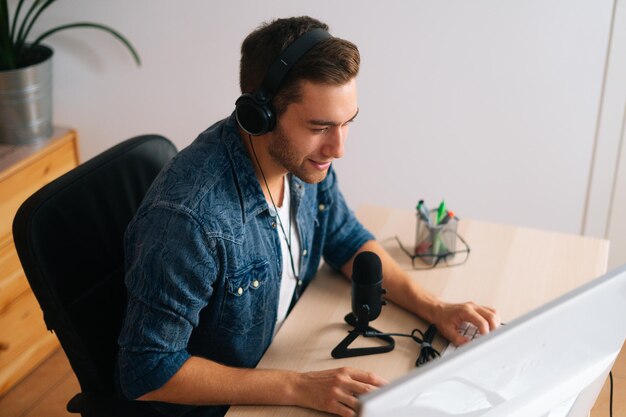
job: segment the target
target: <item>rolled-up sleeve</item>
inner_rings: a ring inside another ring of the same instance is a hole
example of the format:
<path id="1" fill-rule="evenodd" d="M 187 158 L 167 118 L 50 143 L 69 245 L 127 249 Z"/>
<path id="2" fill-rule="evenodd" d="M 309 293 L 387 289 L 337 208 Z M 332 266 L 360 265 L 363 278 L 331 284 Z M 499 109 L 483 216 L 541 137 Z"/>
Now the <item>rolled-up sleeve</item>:
<path id="1" fill-rule="evenodd" d="M 120 348 L 118 360 L 120 387 L 126 397 L 134 399 L 161 387 L 175 374 L 190 356 L 186 349 L 193 328 L 198 325 L 200 311 L 207 305 L 212 293 L 212 284 L 216 276 L 215 260 L 200 223 L 182 209 L 167 207 L 159 207 L 148 210 L 133 221 L 127 230 L 125 245 L 126 263 L 126 284 L 128 292 L 128 303 L 126 313 L 118 341 Z"/>
<path id="2" fill-rule="evenodd" d="M 366 242 L 375 239 L 374 235 L 371 233 L 359 222 L 354 213 L 348 206 L 343 195 L 340 190 L 335 172 L 331 169 L 325 182 L 325 186 L 324 193 L 328 203 L 323 207 L 328 217 L 325 243 L 323 251 L 323 255 L 326 262 L 333 268 L 338 269 L 345 265 Z"/>

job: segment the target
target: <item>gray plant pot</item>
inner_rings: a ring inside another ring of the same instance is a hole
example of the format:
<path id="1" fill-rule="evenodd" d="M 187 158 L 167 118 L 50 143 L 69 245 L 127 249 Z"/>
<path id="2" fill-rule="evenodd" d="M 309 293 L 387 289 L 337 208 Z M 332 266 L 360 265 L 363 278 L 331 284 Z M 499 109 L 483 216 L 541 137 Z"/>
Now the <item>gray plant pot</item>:
<path id="1" fill-rule="evenodd" d="M 52 134 L 52 49 L 40 44 L 33 53 L 42 60 L 32 65 L 14 70 L 0 71 L 0 144 L 17 145 L 29 144 L 50 138 Z"/>

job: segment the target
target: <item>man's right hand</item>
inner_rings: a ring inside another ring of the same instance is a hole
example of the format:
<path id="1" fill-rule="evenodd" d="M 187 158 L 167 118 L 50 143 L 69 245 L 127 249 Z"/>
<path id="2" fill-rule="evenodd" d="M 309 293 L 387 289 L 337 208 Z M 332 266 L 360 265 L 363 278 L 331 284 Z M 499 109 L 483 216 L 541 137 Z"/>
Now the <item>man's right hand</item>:
<path id="1" fill-rule="evenodd" d="M 389 382 L 372 373 L 347 367 L 334 369 L 294 374 L 296 378 L 294 397 L 296 401 L 296 405 L 335 414 L 344 417 L 355 417 L 358 403 L 358 397 L 388 383 Z"/>
<path id="2" fill-rule="evenodd" d="M 384 379 L 372 373 L 347 367 L 321 371 L 303 372 L 269 369 L 232 368 L 200 357 L 190 357 L 175 375 L 160 388 L 144 395 L 137 399 L 196 405 L 224 404 L 235 405 L 290 405 L 309 408 L 334 414 L 344 417 L 355 416 L 358 403 L 357 397 L 388 383 Z"/>

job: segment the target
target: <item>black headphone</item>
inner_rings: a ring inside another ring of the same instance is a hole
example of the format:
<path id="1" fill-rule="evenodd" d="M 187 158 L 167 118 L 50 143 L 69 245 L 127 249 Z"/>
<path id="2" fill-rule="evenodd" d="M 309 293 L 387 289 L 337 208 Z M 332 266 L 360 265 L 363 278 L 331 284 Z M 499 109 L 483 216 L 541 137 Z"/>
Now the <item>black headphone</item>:
<path id="1" fill-rule="evenodd" d="M 252 93 L 243 93 L 236 101 L 235 116 L 240 127 L 247 133 L 254 136 L 262 135 L 272 130 L 276 122 L 276 117 L 271 101 L 277 91 L 280 84 L 288 72 L 298 60 L 316 44 L 332 36 L 325 30 L 317 28 L 303 34 L 290 44 L 270 66 L 260 87 Z"/>

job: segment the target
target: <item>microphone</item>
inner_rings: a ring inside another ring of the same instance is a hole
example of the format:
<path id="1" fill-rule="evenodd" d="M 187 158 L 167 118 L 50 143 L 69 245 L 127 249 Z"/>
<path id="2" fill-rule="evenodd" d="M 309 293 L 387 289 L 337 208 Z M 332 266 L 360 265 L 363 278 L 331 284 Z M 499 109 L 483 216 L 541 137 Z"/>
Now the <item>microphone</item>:
<path id="1" fill-rule="evenodd" d="M 353 263 L 351 296 L 352 300 L 352 312 L 345 316 L 345 321 L 354 328 L 331 352 L 332 358 L 342 358 L 390 352 L 394 347 L 396 342 L 388 335 L 381 335 L 373 336 L 384 341 L 387 345 L 368 347 L 349 348 L 350 344 L 359 336 L 364 336 L 368 333 L 380 333 L 379 331 L 369 326 L 369 322 L 375 320 L 381 313 L 382 305 L 386 304 L 382 297 L 386 292 L 382 287 L 382 265 L 379 257 L 375 253 L 366 251 L 358 254 L 355 258 Z"/>
<path id="2" fill-rule="evenodd" d="M 382 296 L 387 292 L 382 288 L 382 266 L 379 256 L 372 252 L 361 252 L 355 259 L 353 264 L 352 279 L 352 311 L 357 323 L 357 327 L 367 326 L 368 322 L 374 320 L 381 314 L 382 305 L 387 304 L 382 300 Z"/>

